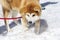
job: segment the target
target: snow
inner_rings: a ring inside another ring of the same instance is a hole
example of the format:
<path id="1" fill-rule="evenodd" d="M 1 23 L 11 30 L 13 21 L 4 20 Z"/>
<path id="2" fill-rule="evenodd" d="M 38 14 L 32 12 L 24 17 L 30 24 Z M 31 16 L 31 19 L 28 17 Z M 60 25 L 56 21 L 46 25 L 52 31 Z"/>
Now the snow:
<path id="1" fill-rule="evenodd" d="M 60 0 L 41 0 L 40 2 L 42 6 L 44 9 L 42 10 L 41 21 L 41 27 L 40 32 L 42 32 L 38 35 L 34 33 L 34 27 L 30 29 L 28 30 L 30 31 L 25 32 L 23 29 L 23 27 L 20 22 L 19 20 L 19 23 L 21 24 L 16 25 L 16 24 L 12 22 L 13 23 L 10 23 L 11 28 L 13 31 L 14 32 L 7 33 L 6 29 L 4 25 L 4 21 L 2 20 L 0 20 L 0 40 L 60 40 Z M 3 17 L 2 13 L 1 4 L 0 7 L 0 17 Z M 11 21 L 10 20 L 10 22 L 11 22 Z"/>

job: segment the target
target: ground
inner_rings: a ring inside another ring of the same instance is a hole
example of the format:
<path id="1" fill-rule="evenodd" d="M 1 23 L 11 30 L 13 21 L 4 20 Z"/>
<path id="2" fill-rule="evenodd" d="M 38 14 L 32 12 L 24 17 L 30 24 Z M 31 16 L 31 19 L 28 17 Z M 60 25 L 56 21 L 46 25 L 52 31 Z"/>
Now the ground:
<path id="1" fill-rule="evenodd" d="M 24 32 L 21 24 L 19 19 L 19 21 L 20 24 L 17 25 L 14 22 L 11 23 L 11 22 L 10 22 L 10 26 L 13 31 L 13 32 L 8 33 L 6 32 L 6 29 L 4 24 L 4 21 L 3 20 L 0 20 L 0 40 L 60 40 L 60 0 L 40 0 L 40 3 L 42 5 L 42 15 L 41 15 L 41 28 L 40 28 L 40 34 L 38 35 L 34 33 L 34 27 L 31 28 L 31 29 L 30 28 L 28 32 Z M 3 17 L 3 14 L 2 14 L 2 9 L 0 4 L 0 17 Z M 11 21 L 11 20 L 10 21 Z"/>

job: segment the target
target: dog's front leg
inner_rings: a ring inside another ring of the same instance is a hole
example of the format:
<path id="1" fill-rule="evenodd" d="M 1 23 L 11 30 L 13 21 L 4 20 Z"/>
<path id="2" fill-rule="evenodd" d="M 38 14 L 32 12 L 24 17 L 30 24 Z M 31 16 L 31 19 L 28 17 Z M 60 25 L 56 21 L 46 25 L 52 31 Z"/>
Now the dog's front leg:
<path id="1" fill-rule="evenodd" d="M 8 33 L 9 32 L 11 31 L 8 23 L 8 20 L 4 19 L 5 25 L 7 29 Z M 4 17 L 5 18 L 7 18 L 9 14 L 9 11 L 4 9 L 3 11 Z"/>
<path id="2" fill-rule="evenodd" d="M 39 20 L 35 22 L 35 33 L 38 34 L 40 33 L 40 20 Z"/>
<path id="3" fill-rule="evenodd" d="M 24 30 L 27 31 L 28 31 L 28 26 L 27 21 L 24 16 L 23 18 L 22 16 L 22 21 L 21 19 L 22 23 L 23 27 L 24 25 Z"/>
<path id="4" fill-rule="evenodd" d="M 18 13 L 12 13 L 12 18 L 16 18 L 17 14 Z M 18 26 L 18 20 L 17 19 L 13 19 L 13 20 Z"/>

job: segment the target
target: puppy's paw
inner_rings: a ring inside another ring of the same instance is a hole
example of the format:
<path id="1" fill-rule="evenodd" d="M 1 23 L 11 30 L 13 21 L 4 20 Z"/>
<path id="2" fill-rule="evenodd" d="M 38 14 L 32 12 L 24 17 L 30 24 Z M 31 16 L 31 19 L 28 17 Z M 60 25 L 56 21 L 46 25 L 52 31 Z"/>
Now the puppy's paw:
<path id="1" fill-rule="evenodd" d="M 24 32 L 28 32 L 29 28 L 28 30 L 28 27 L 23 27 Z"/>
<path id="2" fill-rule="evenodd" d="M 13 32 L 12 29 L 9 29 L 8 32 Z"/>
<path id="3" fill-rule="evenodd" d="M 28 32 L 29 29 L 27 28 L 25 28 L 24 32 Z"/>
<path id="4" fill-rule="evenodd" d="M 28 25 L 22 25 L 23 27 L 24 32 L 27 32 L 29 30 Z"/>
<path id="5" fill-rule="evenodd" d="M 40 33 L 40 31 L 35 30 L 35 34 L 39 35 Z"/>

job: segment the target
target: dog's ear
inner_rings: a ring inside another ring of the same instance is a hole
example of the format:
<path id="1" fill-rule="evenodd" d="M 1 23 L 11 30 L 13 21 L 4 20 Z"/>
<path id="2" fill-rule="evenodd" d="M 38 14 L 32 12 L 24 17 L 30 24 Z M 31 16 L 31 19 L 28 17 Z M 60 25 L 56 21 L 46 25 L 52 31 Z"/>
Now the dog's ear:
<path id="1" fill-rule="evenodd" d="M 38 5 L 34 7 L 34 11 L 39 13 L 40 11 L 41 13 L 41 7 L 42 6 Z"/>

